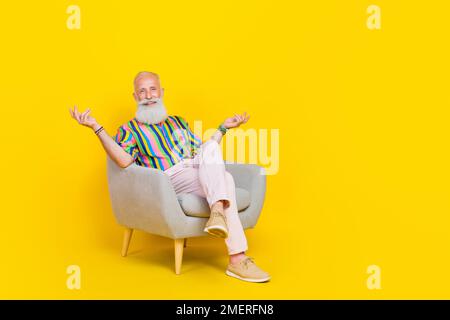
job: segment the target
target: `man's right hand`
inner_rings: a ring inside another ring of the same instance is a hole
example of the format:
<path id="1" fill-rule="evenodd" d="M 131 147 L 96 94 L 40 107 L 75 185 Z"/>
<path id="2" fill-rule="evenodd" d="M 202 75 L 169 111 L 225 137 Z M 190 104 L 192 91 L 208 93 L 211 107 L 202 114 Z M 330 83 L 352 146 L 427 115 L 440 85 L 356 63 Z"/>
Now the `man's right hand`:
<path id="1" fill-rule="evenodd" d="M 75 106 L 73 110 L 69 108 L 70 113 L 73 119 L 74 118 L 80 124 L 89 127 L 94 130 L 95 130 L 100 127 L 95 119 L 91 116 L 89 114 L 91 110 L 88 108 L 85 112 L 81 113 L 77 110 L 77 106 Z"/>
<path id="2" fill-rule="evenodd" d="M 125 168 L 135 162 L 134 158 L 127 152 L 117 143 L 113 137 L 107 134 L 106 130 L 101 130 L 98 137 L 101 142 L 103 147 L 110 158 L 115 161 L 118 166 Z M 70 113 L 73 118 L 80 124 L 89 127 L 95 131 L 101 128 L 101 127 L 94 118 L 89 115 L 90 111 L 89 107 L 85 112 L 81 113 L 77 110 L 77 106 L 75 106 L 73 110 L 69 108 Z"/>

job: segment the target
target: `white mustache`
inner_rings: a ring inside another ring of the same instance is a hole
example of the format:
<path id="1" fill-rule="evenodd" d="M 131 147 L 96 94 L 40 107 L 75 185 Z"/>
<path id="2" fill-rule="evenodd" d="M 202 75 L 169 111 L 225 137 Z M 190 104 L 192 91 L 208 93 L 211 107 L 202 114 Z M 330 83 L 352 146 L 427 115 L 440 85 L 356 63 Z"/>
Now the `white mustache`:
<path id="1" fill-rule="evenodd" d="M 144 99 L 138 102 L 139 107 L 140 106 L 144 106 L 148 104 L 149 103 L 154 102 L 158 103 L 162 100 L 159 98 L 156 98 L 152 99 Z"/>

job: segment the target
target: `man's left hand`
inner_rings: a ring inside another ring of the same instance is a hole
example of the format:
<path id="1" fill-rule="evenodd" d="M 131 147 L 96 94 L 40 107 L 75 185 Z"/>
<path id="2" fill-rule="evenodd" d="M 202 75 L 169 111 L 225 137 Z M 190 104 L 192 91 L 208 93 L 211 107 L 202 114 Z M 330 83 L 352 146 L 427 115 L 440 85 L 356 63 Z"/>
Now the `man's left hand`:
<path id="1" fill-rule="evenodd" d="M 245 111 L 244 114 L 240 115 L 236 114 L 232 117 L 226 119 L 223 124 L 225 128 L 229 129 L 232 128 L 236 128 L 245 123 L 249 120 L 250 117 Z"/>

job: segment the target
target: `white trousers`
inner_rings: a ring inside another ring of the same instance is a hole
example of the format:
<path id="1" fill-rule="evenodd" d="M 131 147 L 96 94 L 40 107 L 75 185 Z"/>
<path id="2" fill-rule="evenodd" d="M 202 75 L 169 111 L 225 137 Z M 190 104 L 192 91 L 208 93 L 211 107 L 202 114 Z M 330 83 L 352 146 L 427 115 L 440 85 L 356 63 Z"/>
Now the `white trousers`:
<path id="1" fill-rule="evenodd" d="M 226 218 L 228 230 L 228 236 L 225 240 L 229 255 L 247 251 L 248 246 L 243 227 L 238 215 L 235 186 L 234 180 L 231 174 L 226 171 L 220 146 L 215 140 L 210 139 L 201 145 L 200 150 L 194 158 L 184 159 L 163 172 L 168 175 L 176 193 L 193 193 L 206 199 L 210 207 L 216 202 L 220 200 L 224 200 L 224 211 Z"/>

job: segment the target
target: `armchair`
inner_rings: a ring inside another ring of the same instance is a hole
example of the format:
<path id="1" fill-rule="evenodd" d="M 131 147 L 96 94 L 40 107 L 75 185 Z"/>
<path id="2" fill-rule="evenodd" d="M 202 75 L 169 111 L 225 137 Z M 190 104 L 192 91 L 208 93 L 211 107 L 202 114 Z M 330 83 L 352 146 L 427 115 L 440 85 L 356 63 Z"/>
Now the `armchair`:
<path id="1" fill-rule="evenodd" d="M 126 257 L 133 230 L 139 230 L 149 233 L 173 239 L 175 248 L 175 274 L 181 274 L 183 250 L 187 243 L 187 238 L 209 235 L 202 230 L 209 217 L 209 206 L 204 198 L 191 194 L 176 194 L 167 175 L 161 170 L 139 166 L 134 163 L 126 168 L 121 168 L 107 155 L 107 170 L 108 186 L 113 212 L 117 222 L 125 228 L 122 249 L 122 256 Z M 238 211 L 244 229 L 252 228 L 256 225 L 262 209 L 266 190 L 266 177 L 264 173 L 264 168 L 254 164 L 246 164 L 226 163 L 226 170 L 231 173 L 235 181 Z"/>

